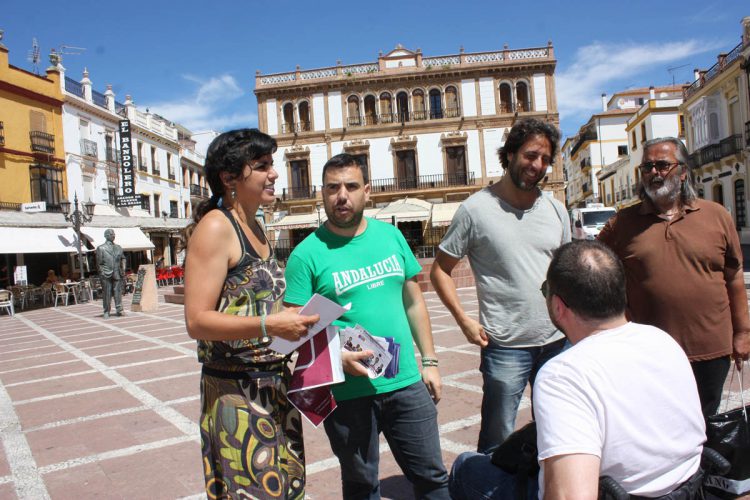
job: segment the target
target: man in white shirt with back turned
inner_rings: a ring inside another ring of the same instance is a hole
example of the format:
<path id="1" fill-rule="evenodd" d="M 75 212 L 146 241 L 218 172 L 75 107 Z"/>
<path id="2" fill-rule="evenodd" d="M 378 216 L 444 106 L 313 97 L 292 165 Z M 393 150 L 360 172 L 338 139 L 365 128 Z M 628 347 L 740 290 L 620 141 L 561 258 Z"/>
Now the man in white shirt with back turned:
<path id="1" fill-rule="evenodd" d="M 655 327 L 629 322 L 625 318 L 626 297 L 624 272 L 619 259 L 600 242 L 578 240 L 563 246 L 555 252 L 541 290 L 546 300 L 550 318 L 565 334 L 573 346 L 545 364 L 537 376 L 533 393 L 537 432 L 538 459 L 541 469 L 537 486 L 530 482 L 527 497 L 597 499 L 599 476 L 610 476 L 632 495 L 651 497 L 667 494 L 687 481 L 698 471 L 705 437 L 705 426 L 695 381 L 687 357 L 671 336 Z M 472 498 L 515 499 L 516 478 L 494 466 L 487 455 L 464 453 L 454 462 L 450 486 L 453 499 Z"/>

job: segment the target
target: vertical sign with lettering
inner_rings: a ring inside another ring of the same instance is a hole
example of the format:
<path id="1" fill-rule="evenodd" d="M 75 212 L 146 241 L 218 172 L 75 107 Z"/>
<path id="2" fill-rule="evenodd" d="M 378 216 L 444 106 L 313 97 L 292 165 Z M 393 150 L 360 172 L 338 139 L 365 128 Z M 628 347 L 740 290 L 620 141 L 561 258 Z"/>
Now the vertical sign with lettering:
<path id="1" fill-rule="evenodd" d="M 135 193 L 135 182 L 133 170 L 133 163 L 134 159 L 132 149 L 130 121 L 126 119 L 119 121 L 119 132 L 121 156 L 121 163 L 122 195 L 117 197 L 116 204 L 118 207 L 131 206 L 136 206 L 141 204 L 141 197 Z"/>

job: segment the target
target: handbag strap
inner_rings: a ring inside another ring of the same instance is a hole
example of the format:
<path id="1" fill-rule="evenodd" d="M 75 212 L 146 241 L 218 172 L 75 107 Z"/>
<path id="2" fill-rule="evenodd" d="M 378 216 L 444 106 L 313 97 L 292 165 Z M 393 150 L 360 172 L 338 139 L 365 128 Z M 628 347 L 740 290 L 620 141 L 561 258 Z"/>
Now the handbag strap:
<path id="1" fill-rule="evenodd" d="M 748 423 L 748 417 L 746 405 L 744 398 L 744 389 L 743 385 L 744 373 L 745 370 L 738 370 L 736 363 L 732 362 L 732 371 L 729 385 L 724 403 L 724 409 L 722 413 L 728 410 L 730 395 L 734 382 L 735 377 L 737 378 L 739 387 L 739 392 L 743 417 L 746 423 Z M 742 363 L 746 365 L 746 370 L 750 370 L 750 361 L 746 360 Z"/>

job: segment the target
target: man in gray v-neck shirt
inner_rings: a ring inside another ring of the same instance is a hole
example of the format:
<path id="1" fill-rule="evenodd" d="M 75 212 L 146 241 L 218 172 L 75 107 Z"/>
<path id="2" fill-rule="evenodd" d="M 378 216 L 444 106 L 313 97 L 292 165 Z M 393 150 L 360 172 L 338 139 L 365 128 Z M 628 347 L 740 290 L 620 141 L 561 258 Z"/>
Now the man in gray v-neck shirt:
<path id="1" fill-rule="evenodd" d="M 459 208 L 441 244 L 431 272 L 431 280 L 440 298 L 453 315 L 468 341 L 482 348 L 480 370 L 483 376 L 482 420 L 478 444 L 478 452 L 491 453 L 514 430 L 516 414 L 526 384 L 533 381 L 540 367 L 563 348 L 564 336 L 551 324 L 540 288 L 554 250 L 572 239 L 567 214 L 562 203 L 542 193 L 537 185 L 543 178 L 557 151 L 560 135 L 555 127 L 538 119 L 518 121 L 511 130 L 503 147 L 498 151 L 505 173 L 499 182 L 472 195 Z M 460 303 L 450 273 L 463 256 L 467 256 L 475 278 L 480 309 L 478 322 L 467 316 Z"/>

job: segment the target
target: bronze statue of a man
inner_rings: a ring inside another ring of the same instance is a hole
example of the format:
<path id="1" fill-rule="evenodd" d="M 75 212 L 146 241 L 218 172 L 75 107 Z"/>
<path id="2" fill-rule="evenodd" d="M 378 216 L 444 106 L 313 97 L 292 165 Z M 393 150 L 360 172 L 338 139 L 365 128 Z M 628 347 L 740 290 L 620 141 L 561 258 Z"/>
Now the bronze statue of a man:
<path id="1" fill-rule="evenodd" d="M 122 304 L 122 283 L 123 275 L 122 262 L 124 258 L 122 247 L 114 243 L 115 237 L 115 232 L 111 229 L 106 229 L 105 234 L 106 242 L 96 248 L 96 254 L 98 271 L 101 278 L 103 294 L 103 308 L 104 312 L 103 316 L 105 319 L 109 318 L 111 299 L 114 293 L 114 299 L 117 316 L 122 316 L 123 309 Z"/>

